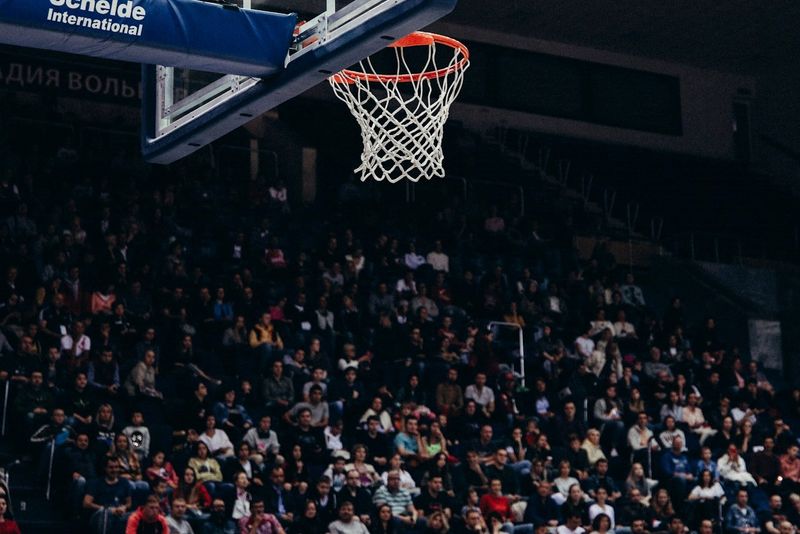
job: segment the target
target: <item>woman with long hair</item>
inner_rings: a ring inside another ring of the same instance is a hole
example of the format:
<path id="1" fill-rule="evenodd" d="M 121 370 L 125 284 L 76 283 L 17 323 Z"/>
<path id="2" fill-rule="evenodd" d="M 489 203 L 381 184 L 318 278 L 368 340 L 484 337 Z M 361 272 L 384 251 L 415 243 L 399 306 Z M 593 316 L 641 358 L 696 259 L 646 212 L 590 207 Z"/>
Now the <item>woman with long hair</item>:
<path id="1" fill-rule="evenodd" d="M 216 484 L 222 482 L 222 472 L 219 464 L 217 460 L 210 456 L 210 452 L 207 446 L 203 441 L 197 442 L 194 456 L 189 461 L 188 466 L 194 470 L 199 481 L 209 486 L 209 491 L 213 493 Z"/>
<path id="2" fill-rule="evenodd" d="M 186 501 L 188 514 L 192 519 L 203 520 L 210 516 L 206 513 L 212 503 L 212 499 L 208 491 L 201 481 L 198 481 L 196 471 L 191 467 L 186 467 L 176 489 L 173 493 L 173 497 L 181 497 Z"/>
<path id="3" fill-rule="evenodd" d="M 592 522 L 591 534 L 608 534 L 613 532 L 613 526 L 610 519 L 606 514 L 601 513 L 596 516 Z"/>
<path id="4" fill-rule="evenodd" d="M 552 496 L 554 501 L 559 505 L 563 504 L 568 499 L 570 488 L 579 483 L 577 479 L 571 476 L 571 463 L 563 459 L 559 464 L 558 477 L 554 478 L 553 482 L 557 491 Z"/>
<path id="5" fill-rule="evenodd" d="M 570 487 L 566 501 L 561 506 L 561 517 L 568 517 L 571 515 L 579 515 L 581 518 L 581 525 L 586 526 L 590 525 L 588 510 L 585 496 L 579 484 L 577 483 Z"/>
<path id="6" fill-rule="evenodd" d="M 397 519 L 393 517 L 391 506 L 385 503 L 378 506 L 375 518 L 371 523 L 370 534 L 395 534 L 401 531 Z"/>
<path id="7" fill-rule="evenodd" d="M 323 525 L 321 519 L 318 514 L 317 503 L 313 500 L 307 500 L 303 508 L 303 512 L 299 516 L 289 528 L 289 534 L 303 534 L 323 532 L 327 529 L 327 525 Z"/>
<path id="8" fill-rule="evenodd" d="M 120 467 L 119 477 L 128 480 L 131 486 L 131 490 L 145 495 L 150 491 L 150 486 L 147 482 L 143 480 L 141 466 L 138 456 L 135 453 L 130 447 L 130 443 L 128 437 L 121 433 L 116 435 L 111 449 L 107 455 L 117 459 Z"/>
<path id="9" fill-rule="evenodd" d="M 690 504 L 691 516 L 693 520 L 692 524 L 696 524 L 700 519 L 708 517 L 714 517 L 718 510 L 719 499 L 724 496 L 724 491 L 719 482 L 714 480 L 712 473 L 705 468 L 700 474 L 697 486 L 692 489 L 687 498 Z"/>
<path id="10" fill-rule="evenodd" d="M 423 446 L 426 449 L 428 457 L 432 457 L 437 454 L 440 453 L 448 454 L 447 445 L 447 441 L 442 431 L 440 423 L 435 420 L 430 423 L 428 436 L 424 436 L 422 439 Z"/>
<path id="11" fill-rule="evenodd" d="M 424 534 L 447 534 L 450 530 L 449 522 L 445 514 L 440 511 L 432 513 L 428 518 L 427 525 L 424 531 Z"/>
<path id="12" fill-rule="evenodd" d="M 20 528 L 16 522 L 12 517 L 9 510 L 9 503 L 6 495 L 0 495 L 0 533 L 5 534 L 21 534 Z"/>
<path id="13" fill-rule="evenodd" d="M 635 488 L 639 490 L 640 494 L 644 500 L 644 503 L 649 505 L 651 494 L 651 486 L 645 475 L 644 468 L 641 463 L 636 462 L 632 464 L 628 476 L 625 481 L 625 494 L 628 494 L 631 488 Z"/>
<path id="14" fill-rule="evenodd" d="M 455 496 L 453 478 L 448 465 L 447 457 L 445 453 L 439 452 L 441 453 L 436 454 L 428 464 L 428 468 L 423 475 L 421 482 L 421 486 L 426 486 L 428 481 L 435 476 L 441 477 L 443 482 L 443 491 L 451 498 Z"/>
<path id="15" fill-rule="evenodd" d="M 368 452 L 366 446 L 360 443 L 354 445 L 352 449 L 352 463 L 345 465 L 345 471 L 348 472 L 355 469 L 359 474 L 360 482 L 363 487 L 370 487 L 380 479 L 380 478 L 373 465 L 366 461 Z"/>
<path id="16" fill-rule="evenodd" d="M 291 453 L 286 460 L 285 470 L 285 482 L 292 484 L 294 490 L 301 496 L 305 494 L 309 486 L 310 476 L 307 465 L 304 461 L 302 453 L 302 449 L 299 444 L 295 444 L 292 448 Z"/>
<path id="17" fill-rule="evenodd" d="M 675 514 L 675 511 L 668 492 L 665 488 L 660 488 L 656 493 L 654 497 L 651 501 L 651 509 L 653 513 L 653 526 L 654 528 L 666 526 L 666 522 Z"/>
<path id="18" fill-rule="evenodd" d="M 155 484 L 155 482 L 163 479 L 172 490 L 176 489 L 179 482 L 179 478 L 171 463 L 165 459 L 165 453 L 159 450 L 154 452 L 151 456 L 151 465 L 147 468 L 146 473 L 147 478 L 151 484 Z"/>

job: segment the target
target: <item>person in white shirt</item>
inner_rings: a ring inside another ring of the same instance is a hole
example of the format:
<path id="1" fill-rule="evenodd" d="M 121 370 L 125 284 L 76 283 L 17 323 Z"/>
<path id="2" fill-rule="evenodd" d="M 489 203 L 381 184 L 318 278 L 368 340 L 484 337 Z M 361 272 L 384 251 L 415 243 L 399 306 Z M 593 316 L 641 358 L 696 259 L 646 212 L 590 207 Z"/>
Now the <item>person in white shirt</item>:
<path id="1" fill-rule="evenodd" d="M 247 443 L 252 449 L 251 459 L 259 465 L 263 465 L 268 458 L 276 456 L 280 450 L 280 444 L 276 433 L 271 428 L 271 417 L 267 415 L 261 418 L 257 427 L 250 428 L 243 438 L 243 442 Z"/>
<path id="2" fill-rule="evenodd" d="M 594 336 L 602 332 L 607 329 L 612 331 L 612 335 L 616 335 L 616 331 L 611 321 L 607 320 L 605 316 L 605 310 L 601 308 L 597 310 L 595 320 L 591 321 L 591 328 L 589 332 L 589 336 Z"/>
<path id="3" fill-rule="evenodd" d="M 428 253 L 427 258 L 427 263 L 431 265 L 435 271 L 449 272 L 449 258 L 447 254 L 443 252 L 442 241 L 437 240 L 434 246 L 434 250 Z"/>
<path id="4" fill-rule="evenodd" d="M 206 431 L 200 436 L 199 440 L 207 445 L 211 455 L 215 457 L 219 460 L 234 456 L 234 449 L 233 445 L 225 431 L 216 428 L 216 418 L 212 415 L 206 416 Z"/>
<path id="5" fill-rule="evenodd" d="M 415 270 L 426 263 L 426 258 L 416 252 L 415 244 L 413 242 L 409 244 L 409 250 L 404 256 L 404 264 L 410 269 Z"/>
<path id="6" fill-rule="evenodd" d="M 736 445 L 730 443 L 727 453 L 718 460 L 718 470 L 721 479 L 731 482 L 737 483 L 743 486 L 748 485 L 756 486 L 756 482 L 752 475 L 747 470 L 744 459 L 739 455 Z"/>
<path id="7" fill-rule="evenodd" d="M 591 338 L 591 326 L 589 326 L 583 334 L 576 339 L 574 343 L 576 351 L 581 360 L 585 360 L 590 357 L 595 347 L 595 343 Z"/>
<path id="8" fill-rule="evenodd" d="M 559 525 L 556 530 L 556 534 L 584 534 L 585 530 L 581 525 L 581 518 L 580 514 L 575 513 L 571 513 L 565 518 L 565 522 L 563 525 Z"/>
<path id="9" fill-rule="evenodd" d="M 234 483 L 236 494 L 232 513 L 232 517 L 236 522 L 243 517 L 246 517 L 250 515 L 250 505 L 251 497 L 247 490 L 249 483 L 246 473 L 242 472 L 238 472 L 234 478 Z"/>
<path id="10" fill-rule="evenodd" d="M 626 320 L 626 315 L 624 310 L 619 310 L 617 314 L 617 319 L 613 326 L 616 337 L 621 338 L 635 340 L 637 337 L 635 326 Z"/>
<path id="11" fill-rule="evenodd" d="M 615 511 L 613 507 L 607 503 L 608 494 L 606 488 L 600 485 L 596 490 L 595 495 L 596 502 L 589 507 L 589 517 L 590 521 L 594 521 L 595 517 L 601 514 L 604 514 L 608 516 L 611 524 L 609 528 L 614 529 L 615 527 Z"/>
<path id="12" fill-rule="evenodd" d="M 85 324 L 81 321 L 75 321 L 72 327 L 72 333 L 65 335 L 61 338 L 61 351 L 64 356 L 69 357 L 79 358 L 84 354 L 88 355 L 91 350 L 91 339 L 85 333 Z"/>
<path id="13" fill-rule="evenodd" d="M 485 373 L 480 372 L 475 375 L 475 384 L 468 385 L 464 393 L 465 401 L 471 399 L 476 402 L 487 417 L 491 418 L 495 408 L 495 398 L 494 391 L 486 385 L 487 378 Z"/>

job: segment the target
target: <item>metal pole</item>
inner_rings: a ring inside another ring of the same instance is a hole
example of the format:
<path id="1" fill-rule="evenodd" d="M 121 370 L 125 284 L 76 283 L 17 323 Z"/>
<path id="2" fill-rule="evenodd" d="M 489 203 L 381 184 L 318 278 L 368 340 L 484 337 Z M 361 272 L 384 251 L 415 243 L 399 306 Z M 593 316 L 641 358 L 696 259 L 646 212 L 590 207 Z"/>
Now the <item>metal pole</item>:
<path id="1" fill-rule="evenodd" d="M 5 436 L 7 413 L 10 384 L 10 381 L 7 380 L 5 383 L 4 402 L 3 406 L 2 423 L 2 428 L 0 432 L 0 435 Z"/>
<path id="2" fill-rule="evenodd" d="M 48 474 L 48 479 L 46 493 L 46 498 L 49 502 L 51 491 L 51 486 L 53 467 L 54 454 L 55 444 L 55 435 L 51 441 L 50 454 Z"/>
<path id="3" fill-rule="evenodd" d="M 521 385 L 524 389 L 526 386 L 525 362 L 524 345 L 524 337 L 523 330 L 520 326 L 519 331 L 520 357 L 520 365 Z"/>
<path id="4" fill-rule="evenodd" d="M 653 438 L 647 442 L 647 447 L 648 469 L 648 478 L 652 480 L 652 450 L 651 441 Z"/>

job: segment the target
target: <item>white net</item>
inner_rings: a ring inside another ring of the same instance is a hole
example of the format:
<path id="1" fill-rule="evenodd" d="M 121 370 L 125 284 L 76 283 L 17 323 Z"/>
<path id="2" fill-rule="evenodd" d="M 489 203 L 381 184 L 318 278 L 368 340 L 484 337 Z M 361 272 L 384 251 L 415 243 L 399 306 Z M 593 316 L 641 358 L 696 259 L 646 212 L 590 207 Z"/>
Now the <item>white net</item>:
<path id="1" fill-rule="evenodd" d="M 354 170 L 364 182 L 369 178 L 395 183 L 404 179 L 414 181 L 444 177 L 442 141 L 444 125 L 448 118 L 450 107 L 462 87 L 464 72 L 469 63 L 464 45 L 454 46 L 431 39 L 422 46 L 391 46 L 396 60 L 396 72 L 389 75 L 378 73 L 371 58 L 363 59 L 358 66 L 359 70 L 343 71 L 329 79 L 336 96 L 346 104 L 360 126 L 363 144 L 360 166 Z M 422 65 L 411 66 L 407 57 L 411 48 L 415 51 L 427 47 L 427 59 L 422 55 Z M 413 35 L 431 35 L 419 32 Z"/>

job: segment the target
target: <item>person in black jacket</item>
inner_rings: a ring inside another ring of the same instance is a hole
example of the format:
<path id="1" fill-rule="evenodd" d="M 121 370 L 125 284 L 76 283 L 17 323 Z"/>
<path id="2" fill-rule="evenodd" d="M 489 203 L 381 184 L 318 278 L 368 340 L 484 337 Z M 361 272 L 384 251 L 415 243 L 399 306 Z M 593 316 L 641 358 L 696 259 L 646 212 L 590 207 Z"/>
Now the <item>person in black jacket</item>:
<path id="1" fill-rule="evenodd" d="M 354 507 L 354 512 L 364 523 L 368 525 L 370 520 L 370 514 L 373 509 L 371 496 L 367 489 L 361 487 L 360 476 L 356 470 L 352 470 L 347 473 L 346 480 L 346 484 L 335 495 L 337 510 L 343 502 L 348 501 L 353 503 Z"/>
<path id="2" fill-rule="evenodd" d="M 69 485 L 70 516 L 74 516 L 80 511 L 80 507 L 85 492 L 87 481 L 97 478 L 97 458 L 89 446 L 89 437 L 87 433 L 79 433 L 76 438 L 74 445 L 64 449 Z"/>
<path id="3" fill-rule="evenodd" d="M 276 516 L 284 528 L 288 528 L 293 522 L 296 510 L 296 505 L 295 500 L 291 492 L 286 490 L 284 486 L 285 478 L 285 474 L 282 467 L 274 467 L 271 472 L 269 482 L 265 483 L 262 492 L 255 492 L 257 496 L 263 492 L 263 497 L 266 512 L 270 513 Z"/>
<path id="4" fill-rule="evenodd" d="M 289 534 L 307 534 L 323 532 L 327 529 L 327 524 L 322 519 L 319 514 L 317 505 L 314 500 L 307 500 L 302 512 L 299 516 L 289 528 Z"/>
<path id="5" fill-rule="evenodd" d="M 552 489 L 552 484 L 548 481 L 543 481 L 538 484 L 536 494 L 531 496 L 528 502 L 523 518 L 523 523 L 529 523 L 533 525 L 546 525 L 550 527 L 555 527 L 559 525 L 560 521 L 560 514 L 559 507 L 551 497 Z"/>

